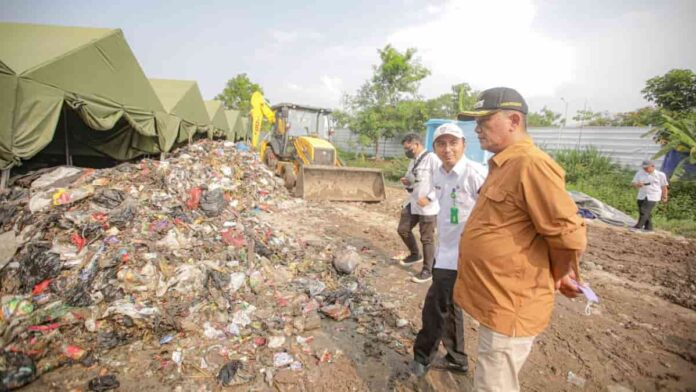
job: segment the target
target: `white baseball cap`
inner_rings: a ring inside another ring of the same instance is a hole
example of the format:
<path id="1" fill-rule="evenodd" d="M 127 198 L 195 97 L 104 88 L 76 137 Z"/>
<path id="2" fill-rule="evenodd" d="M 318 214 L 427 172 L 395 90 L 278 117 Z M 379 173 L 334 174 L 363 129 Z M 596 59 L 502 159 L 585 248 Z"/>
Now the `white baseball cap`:
<path id="1" fill-rule="evenodd" d="M 458 138 L 465 139 L 464 134 L 461 128 L 457 124 L 453 123 L 446 123 L 441 125 L 435 130 L 433 140 L 434 141 L 439 137 L 446 134 L 454 136 Z"/>

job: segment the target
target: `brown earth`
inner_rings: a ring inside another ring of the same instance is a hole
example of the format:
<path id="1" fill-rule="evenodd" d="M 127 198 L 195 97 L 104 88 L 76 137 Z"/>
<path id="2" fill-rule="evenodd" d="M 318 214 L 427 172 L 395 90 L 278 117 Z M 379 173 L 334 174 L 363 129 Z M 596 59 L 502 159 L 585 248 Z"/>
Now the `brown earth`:
<path id="1" fill-rule="evenodd" d="M 583 277 L 601 297 L 601 303 L 593 307 L 591 315 L 585 315 L 585 301 L 558 296 L 551 326 L 537 339 L 521 375 L 522 389 L 526 391 L 610 391 L 619 386 L 636 391 L 696 391 L 696 242 L 674 237 L 667 233 L 641 234 L 592 222 L 589 226 L 589 248 L 583 259 Z M 307 243 L 333 243 L 337 249 L 345 245 L 352 245 L 362 252 L 363 262 L 356 275 L 374 286 L 383 308 L 410 321 L 411 328 L 404 333 L 410 338 L 396 344 L 381 341 L 360 329 L 360 320 L 338 322 L 324 320 L 311 345 L 315 351 L 329 350 L 334 356 L 333 360 L 300 372 L 281 371 L 274 375 L 273 390 L 290 391 L 413 391 L 471 390 L 476 361 L 477 323 L 466 319 L 466 347 L 470 357 L 470 374 L 463 376 L 433 368 L 423 380 L 414 380 L 408 372 L 412 339 L 420 326 L 420 308 L 428 286 L 411 283 L 409 279 L 417 267 L 406 268 L 391 259 L 404 249 L 395 231 L 400 205 L 404 195 L 399 189 L 388 188 L 388 201 L 376 204 L 312 202 L 300 203 L 295 207 L 261 216 L 280 230 L 303 239 Z M 213 372 L 195 368 L 195 364 L 184 366 L 180 375 L 163 376 L 156 359 L 172 354 L 158 352 L 141 342 L 112 350 L 99 365 L 89 368 L 75 366 L 48 373 L 25 389 L 31 391 L 80 389 L 103 368 L 117 373 L 123 390 L 223 390 L 215 381 Z M 228 390 L 270 390 L 262 381 L 223 389 Z M 582 387 L 568 382 L 569 371 L 584 380 Z"/>

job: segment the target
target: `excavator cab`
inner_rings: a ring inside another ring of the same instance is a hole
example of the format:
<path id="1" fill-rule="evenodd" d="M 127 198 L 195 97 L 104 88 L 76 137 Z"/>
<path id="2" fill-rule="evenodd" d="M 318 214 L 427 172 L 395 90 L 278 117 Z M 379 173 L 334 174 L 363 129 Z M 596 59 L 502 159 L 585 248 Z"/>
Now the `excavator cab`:
<path id="1" fill-rule="evenodd" d="M 331 115 L 332 110 L 289 103 L 280 103 L 271 107 L 275 120 L 272 131 L 266 136 L 261 144 L 261 157 L 265 163 L 284 179 L 286 187 L 298 197 L 314 200 L 349 201 L 363 201 L 372 202 L 384 200 L 386 196 L 383 175 L 379 169 L 345 167 L 338 157 L 336 148 L 330 141 L 333 123 Z"/>

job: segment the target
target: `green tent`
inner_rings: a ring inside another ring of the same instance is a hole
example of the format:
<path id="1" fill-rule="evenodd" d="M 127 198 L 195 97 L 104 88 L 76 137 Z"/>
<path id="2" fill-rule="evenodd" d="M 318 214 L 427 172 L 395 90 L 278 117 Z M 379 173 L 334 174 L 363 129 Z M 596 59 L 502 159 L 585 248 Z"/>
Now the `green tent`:
<path id="1" fill-rule="evenodd" d="M 213 134 L 223 135 L 227 135 L 230 129 L 224 109 L 223 102 L 216 100 L 209 100 L 204 102 L 205 103 L 208 114 L 213 126 L 208 135 L 212 138 Z"/>
<path id="2" fill-rule="evenodd" d="M 0 23 L 0 168 L 6 169 L 34 156 L 55 139 L 63 137 L 55 134 L 58 121 L 68 121 L 66 106 L 76 113 L 79 120 L 63 126 L 67 137 L 81 131 L 80 148 L 88 147 L 95 153 L 121 160 L 129 159 L 145 153 L 165 152 L 173 145 L 177 130 L 176 120 L 167 114 L 128 45 L 121 30 L 6 23 Z"/>
<path id="3" fill-rule="evenodd" d="M 230 128 L 230 132 L 225 136 L 229 140 L 233 140 L 233 141 L 246 139 L 248 136 L 250 128 L 248 116 L 243 116 L 239 110 L 225 110 L 225 114 L 227 118 Z"/>
<path id="4" fill-rule="evenodd" d="M 161 102 L 166 112 L 180 119 L 178 130 L 178 136 L 176 140 L 178 144 L 184 143 L 190 140 L 198 133 L 207 133 L 212 125 L 203 99 L 196 81 L 160 79 L 150 79 L 150 82 Z"/>

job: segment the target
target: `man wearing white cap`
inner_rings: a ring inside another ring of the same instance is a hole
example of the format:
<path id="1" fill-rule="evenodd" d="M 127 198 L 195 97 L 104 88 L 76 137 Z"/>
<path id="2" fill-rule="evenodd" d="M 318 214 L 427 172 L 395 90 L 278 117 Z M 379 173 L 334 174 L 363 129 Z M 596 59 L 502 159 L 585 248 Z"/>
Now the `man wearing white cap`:
<path id="1" fill-rule="evenodd" d="M 667 202 L 668 198 L 668 184 L 666 176 L 663 172 L 656 170 L 653 162 L 649 160 L 644 160 L 642 164 L 642 170 L 637 171 L 632 181 L 632 186 L 638 190 L 637 198 L 637 202 L 639 210 L 639 218 L 637 223 L 634 227 L 634 229 L 649 231 L 653 230 L 651 215 L 653 209 L 659 201 Z"/>
<path id="2" fill-rule="evenodd" d="M 428 290 L 422 312 L 422 321 L 423 327 L 418 333 L 414 346 L 414 361 L 411 368 L 416 377 L 424 375 L 438 349 L 441 340 L 447 351 L 446 360 L 450 370 L 460 372 L 468 372 L 468 358 L 464 350 L 463 312 L 453 301 L 453 290 L 457 275 L 460 237 L 471 210 L 475 204 L 479 189 L 484 182 L 486 173 L 483 166 L 466 158 L 464 154 L 466 143 L 462 130 L 455 123 L 446 123 L 436 129 L 433 142 L 434 150 L 442 164 L 433 177 L 433 185 L 440 208 L 437 219 L 438 245 L 435 255 L 432 284 Z"/>

